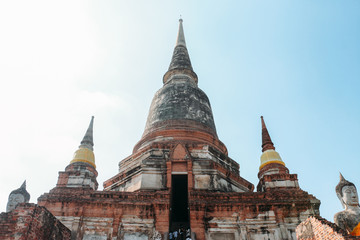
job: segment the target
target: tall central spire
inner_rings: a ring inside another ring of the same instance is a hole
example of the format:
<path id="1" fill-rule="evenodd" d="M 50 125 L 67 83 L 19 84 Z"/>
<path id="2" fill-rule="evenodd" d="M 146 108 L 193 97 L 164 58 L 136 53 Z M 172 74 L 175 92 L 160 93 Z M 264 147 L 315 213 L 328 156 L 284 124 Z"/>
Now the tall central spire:
<path id="1" fill-rule="evenodd" d="M 179 19 L 179 29 L 177 39 L 176 46 L 182 45 L 182 46 L 186 47 L 185 36 L 184 37 L 183 24 L 182 25 L 183 20 L 181 19 Z"/>
<path id="2" fill-rule="evenodd" d="M 179 18 L 179 27 L 176 44 L 173 53 L 172 59 L 169 67 L 168 70 L 164 76 L 163 80 L 164 84 L 169 82 L 170 80 L 174 79 L 173 76 L 179 75 L 183 76 L 185 75 L 197 83 L 197 76 L 193 70 L 190 59 L 187 49 L 185 39 L 183 27 L 183 20 Z"/>
<path id="3" fill-rule="evenodd" d="M 134 148 L 134 152 L 139 150 L 148 146 L 153 142 L 162 142 L 179 140 L 183 141 L 186 139 L 193 141 L 205 142 L 211 144 L 220 151 L 227 154 L 226 147 L 218 139 L 211 106 L 208 97 L 197 85 L 198 79 L 192 68 L 184 37 L 183 20 L 180 18 L 176 43 L 169 68 L 163 78 L 164 85 L 157 91 L 151 104 L 143 136 L 142 138 Z"/>

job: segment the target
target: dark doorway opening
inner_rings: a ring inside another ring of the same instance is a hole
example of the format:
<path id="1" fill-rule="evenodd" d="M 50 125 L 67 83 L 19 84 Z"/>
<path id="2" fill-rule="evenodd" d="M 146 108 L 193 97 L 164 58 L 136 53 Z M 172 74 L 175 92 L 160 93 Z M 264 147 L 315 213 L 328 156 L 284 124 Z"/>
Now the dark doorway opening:
<path id="1" fill-rule="evenodd" d="M 171 193 L 172 191 L 171 203 L 170 226 L 170 231 L 174 231 L 182 228 L 186 230 L 190 228 L 189 220 L 188 197 L 188 179 L 187 175 L 172 175 L 172 186 Z"/>

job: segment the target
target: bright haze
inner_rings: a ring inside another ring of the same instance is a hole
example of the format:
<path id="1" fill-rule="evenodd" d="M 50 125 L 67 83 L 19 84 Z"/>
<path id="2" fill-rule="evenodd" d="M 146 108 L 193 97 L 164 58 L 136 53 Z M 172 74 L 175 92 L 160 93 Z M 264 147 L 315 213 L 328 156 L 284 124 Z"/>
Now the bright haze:
<path id="1" fill-rule="evenodd" d="M 199 78 L 199 87 L 206 92 L 211 102 L 219 138 L 228 148 L 229 156 L 240 164 L 240 175 L 257 186 L 261 152 L 261 131 L 260 116 L 263 115 L 276 148 L 291 173 L 298 174 L 300 187 L 321 200 L 320 214 L 332 222 L 335 213 L 342 209 L 335 192 L 340 172 L 360 189 L 360 157 L 359 153 L 360 117 L 360 0 L 338 1 L 216 1 L 165 1 L 0 1 L 0 158 L 2 169 L 0 177 L 0 211 L 5 211 L 8 195 L 26 179 L 31 202 L 36 202 L 39 196 L 55 187 L 59 171 L 63 171 L 70 162 L 84 135 L 92 115 L 94 115 L 94 149 L 100 191 L 103 182 L 117 173 L 119 161 L 131 154 L 133 148 L 142 135 L 152 97 L 162 85 L 162 78 L 170 63 L 178 28 L 178 18 L 182 15 L 187 46 L 194 70 Z"/>

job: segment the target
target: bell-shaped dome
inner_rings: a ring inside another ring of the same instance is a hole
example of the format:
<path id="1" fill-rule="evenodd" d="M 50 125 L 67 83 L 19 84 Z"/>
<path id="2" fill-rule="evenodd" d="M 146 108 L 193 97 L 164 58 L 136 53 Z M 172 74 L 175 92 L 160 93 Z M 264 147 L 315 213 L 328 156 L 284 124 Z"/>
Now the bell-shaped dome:
<path id="1" fill-rule="evenodd" d="M 150 109 L 145 129 L 144 135 L 156 130 L 168 128 L 176 125 L 176 122 L 174 121 L 179 121 L 177 125 L 185 125 L 192 128 L 201 128 L 201 130 L 206 131 L 212 134 L 216 135 L 216 131 L 212 112 L 209 100 L 205 93 L 194 84 L 191 80 L 185 77 L 182 79 L 176 79 L 165 85 L 155 94 Z"/>
<path id="2" fill-rule="evenodd" d="M 91 165 L 95 168 L 96 168 L 95 161 L 95 159 L 93 151 L 87 148 L 80 148 L 74 153 L 73 160 L 69 163 L 71 164 L 77 162 L 82 162 L 87 163 Z"/>
<path id="3" fill-rule="evenodd" d="M 261 169 L 266 165 L 270 164 L 271 163 L 277 163 L 282 165 L 285 166 L 285 164 L 282 160 L 279 154 L 279 153 L 272 149 L 270 149 L 263 152 L 260 158 L 260 162 L 261 161 L 259 169 Z"/>

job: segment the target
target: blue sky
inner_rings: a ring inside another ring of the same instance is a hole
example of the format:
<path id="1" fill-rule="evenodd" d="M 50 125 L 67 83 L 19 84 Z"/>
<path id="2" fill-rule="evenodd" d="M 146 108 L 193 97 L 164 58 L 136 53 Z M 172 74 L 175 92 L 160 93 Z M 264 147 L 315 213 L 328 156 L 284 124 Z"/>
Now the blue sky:
<path id="1" fill-rule="evenodd" d="M 58 175 L 70 161 L 86 130 L 91 116 L 95 115 L 95 152 L 99 184 L 117 173 L 119 161 L 129 155 L 142 134 L 152 97 L 162 85 L 162 77 L 169 65 L 176 38 L 179 15 L 183 16 L 185 36 L 193 67 L 199 78 L 199 87 L 206 92 L 211 102 L 219 137 L 228 148 L 229 156 L 240 164 L 240 175 L 256 185 L 261 152 L 261 134 L 260 115 L 264 117 L 274 144 L 290 171 L 298 174 L 300 187 L 321 200 L 321 215 L 331 221 L 341 207 L 334 190 L 339 178 L 339 171 L 360 189 L 358 142 L 360 134 L 360 82 L 360 1 L 163 1 L 64 1 L 56 3 L 47 1 L 0 2 L 0 107 L 2 114 L 0 121 L 0 159 L 4 167 L 0 179 L 0 210 L 5 211 L 8 194 L 26 179 L 32 202 L 55 186 Z"/>

